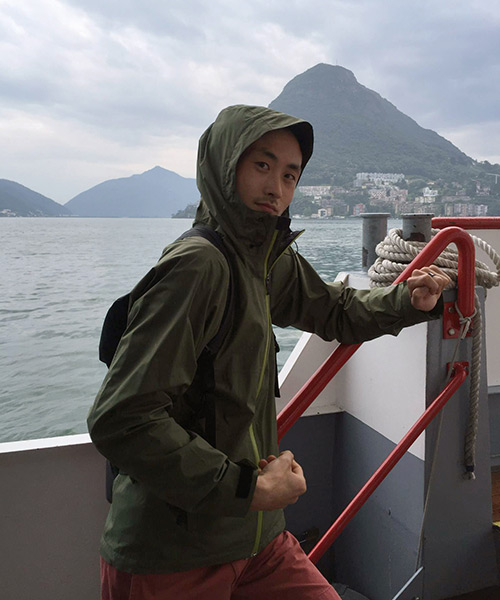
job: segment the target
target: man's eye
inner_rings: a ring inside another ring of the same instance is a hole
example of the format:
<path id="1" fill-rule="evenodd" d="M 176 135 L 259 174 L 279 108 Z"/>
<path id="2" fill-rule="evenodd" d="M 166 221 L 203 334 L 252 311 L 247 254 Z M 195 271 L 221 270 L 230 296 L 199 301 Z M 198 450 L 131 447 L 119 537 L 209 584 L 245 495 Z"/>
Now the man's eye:
<path id="1" fill-rule="evenodd" d="M 285 179 L 286 178 L 292 181 L 296 181 L 296 177 L 295 174 L 291 173 L 289 173 L 285 175 Z"/>
<path id="2" fill-rule="evenodd" d="M 262 161 L 257 161 L 256 164 L 259 168 L 266 169 L 270 168 L 269 167 L 268 164 Z"/>

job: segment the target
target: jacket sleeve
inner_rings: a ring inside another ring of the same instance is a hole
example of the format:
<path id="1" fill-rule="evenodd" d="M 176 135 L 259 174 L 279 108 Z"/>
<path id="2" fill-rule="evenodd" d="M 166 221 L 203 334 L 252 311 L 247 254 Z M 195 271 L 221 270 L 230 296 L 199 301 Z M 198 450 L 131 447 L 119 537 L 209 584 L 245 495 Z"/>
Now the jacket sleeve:
<path id="1" fill-rule="evenodd" d="M 411 304 L 409 292 L 405 283 L 366 290 L 351 289 L 340 282 L 328 284 L 322 280 L 309 263 L 298 253 L 289 249 L 278 261 L 272 272 L 271 285 L 272 311 L 273 323 L 281 327 L 292 326 L 302 330 L 314 333 L 328 341 L 335 339 L 342 343 L 350 344 L 364 342 L 386 334 L 396 335 L 405 327 L 437 318 L 442 314 L 443 302 L 441 298 L 433 311 L 426 312 L 415 309 Z"/>
<path id="2" fill-rule="evenodd" d="M 149 288 L 133 302 L 126 329 L 88 418 L 89 433 L 97 449 L 124 473 L 170 504 L 189 512 L 204 512 L 243 517 L 248 511 L 256 478 L 246 465 L 240 466 L 196 434 L 181 427 L 169 414 L 173 401 L 184 394 L 194 379 L 199 355 L 218 330 L 224 309 L 229 280 L 229 271 L 224 257 L 205 240 L 182 243 L 159 262 Z M 198 244 L 203 244 L 203 252 L 195 251 Z M 243 479 L 247 494 L 241 493 Z"/>

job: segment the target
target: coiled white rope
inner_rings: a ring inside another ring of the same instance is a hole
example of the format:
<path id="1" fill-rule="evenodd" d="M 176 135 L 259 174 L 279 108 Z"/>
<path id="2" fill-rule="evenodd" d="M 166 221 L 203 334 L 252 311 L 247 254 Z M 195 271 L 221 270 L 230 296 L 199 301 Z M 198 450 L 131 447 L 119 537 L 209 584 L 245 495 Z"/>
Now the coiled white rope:
<path id="1" fill-rule="evenodd" d="M 385 239 L 377 245 L 376 250 L 378 257 L 368 272 L 374 286 L 385 286 L 392 283 L 406 267 L 409 262 L 415 258 L 426 244 L 425 242 L 408 241 L 402 240 L 402 229 L 391 229 Z M 500 282 L 500 256 L 494 249 L 483 240 L 475 236 L 471 235 L 474 244 L 486 253 L 495 264 L 496 272 L 490 271 L 489 267 L 483 262 L 476 260 L 476 284 L 488 288 L 498 286 Z M 440 267 L 452 280 L 456 285 L 458 265 L 458 252 L 449 245 L 433 263 Z M 441 230 L 433 229 L 431 234 L 435 235 Z"/>
<path id="2" fill-rule="evenodd" d="M 479 301 L 476 293 L 475 300 L 475 314 L 464 318 L 456 306 L 460 319 L 461 328 L 452 363 L 454 362 L 460 340 L 465 338 L 474 317 L 472 350 L 469 413 L 466 432 L 464 453 L 465 477 L 474 480 L 475 450 L 477 434 L 479 407 L 479 395 L 481 356 L 482 317 Z M 389 285 L 402 273 L 407 266 L 418 254 L 426 244 L 425 242 L 408 241 L 402 240 L 402 229 L 391 229 L 385 239 L 377 245 L 376 250 L 378 257 L 373 265 L 369 268 L 368 273 L 373 287 L 381 287 Z M 480 261 L 475 260 L 475 283 L 486 289 L 500 285 L 500 255 L 488 244 L 483 240 L 475 236 L 471 235 L 474 244 L 490 257 L 497 271 L 491 271 L 487 265 Z M 433 263 L 440 268 L 453 280 L 448 288 L 456 287 L 458 268 L 458 251 L 449 245 Z M 432 236 L 436 235 L 440 230 L 432 229 Z"/>

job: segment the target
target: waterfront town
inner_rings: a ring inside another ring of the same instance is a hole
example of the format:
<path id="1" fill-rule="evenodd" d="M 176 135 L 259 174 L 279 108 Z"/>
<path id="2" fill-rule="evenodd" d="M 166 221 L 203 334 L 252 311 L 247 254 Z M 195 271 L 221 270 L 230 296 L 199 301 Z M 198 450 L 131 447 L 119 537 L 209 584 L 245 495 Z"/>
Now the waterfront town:
<path id="1" fill-rule="evenodd" d="M 437 216 L 460 217 L 482 217 L 500 214 L 500 175 L 492 174 L 489 181 L 484 178 L 463 183 L 442 181 L 436 182 L 413 178 L 408 181 L 402 173 L 357 173 L 352 183 L 341 185 L 303 185 L 298 187 L 292 208 L 294 216 L 324 219 L 357 216 L 366 212 L 386 212 L 395 217 L 409 213 L 431 213 Z"/>

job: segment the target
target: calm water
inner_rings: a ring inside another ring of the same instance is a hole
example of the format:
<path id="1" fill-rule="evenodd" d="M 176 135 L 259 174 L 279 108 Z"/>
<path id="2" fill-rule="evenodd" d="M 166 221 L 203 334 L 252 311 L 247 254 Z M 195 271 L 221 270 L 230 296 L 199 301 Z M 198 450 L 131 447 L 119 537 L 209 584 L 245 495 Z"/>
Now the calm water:
<path id="1" fill-rule="evenodd" d="M 56 219 L 2 218 L 0 222 L 1 297 L 0 312 L 0 442 L 86 432 L 85 418 L 107 368 L 98 361 L 97 346 L 103 318 L 111 302 L 118 296 L 128 291 L 157 260 L 164 246 L 190 227 L 191 220 L 157 219 Z M 344 270 L 359 270 L 361 251 L 361 220 L 319 222 L 294 220 L 294 229 L 305 228 L 306 232 L 298 241 L 299 248 L 326 280 L 333 280 L 338 272 Z M 296 330 L 278 330 L 277 334 L 282 350 L 278 356 L 281 367 L 300 335 Z"/>

